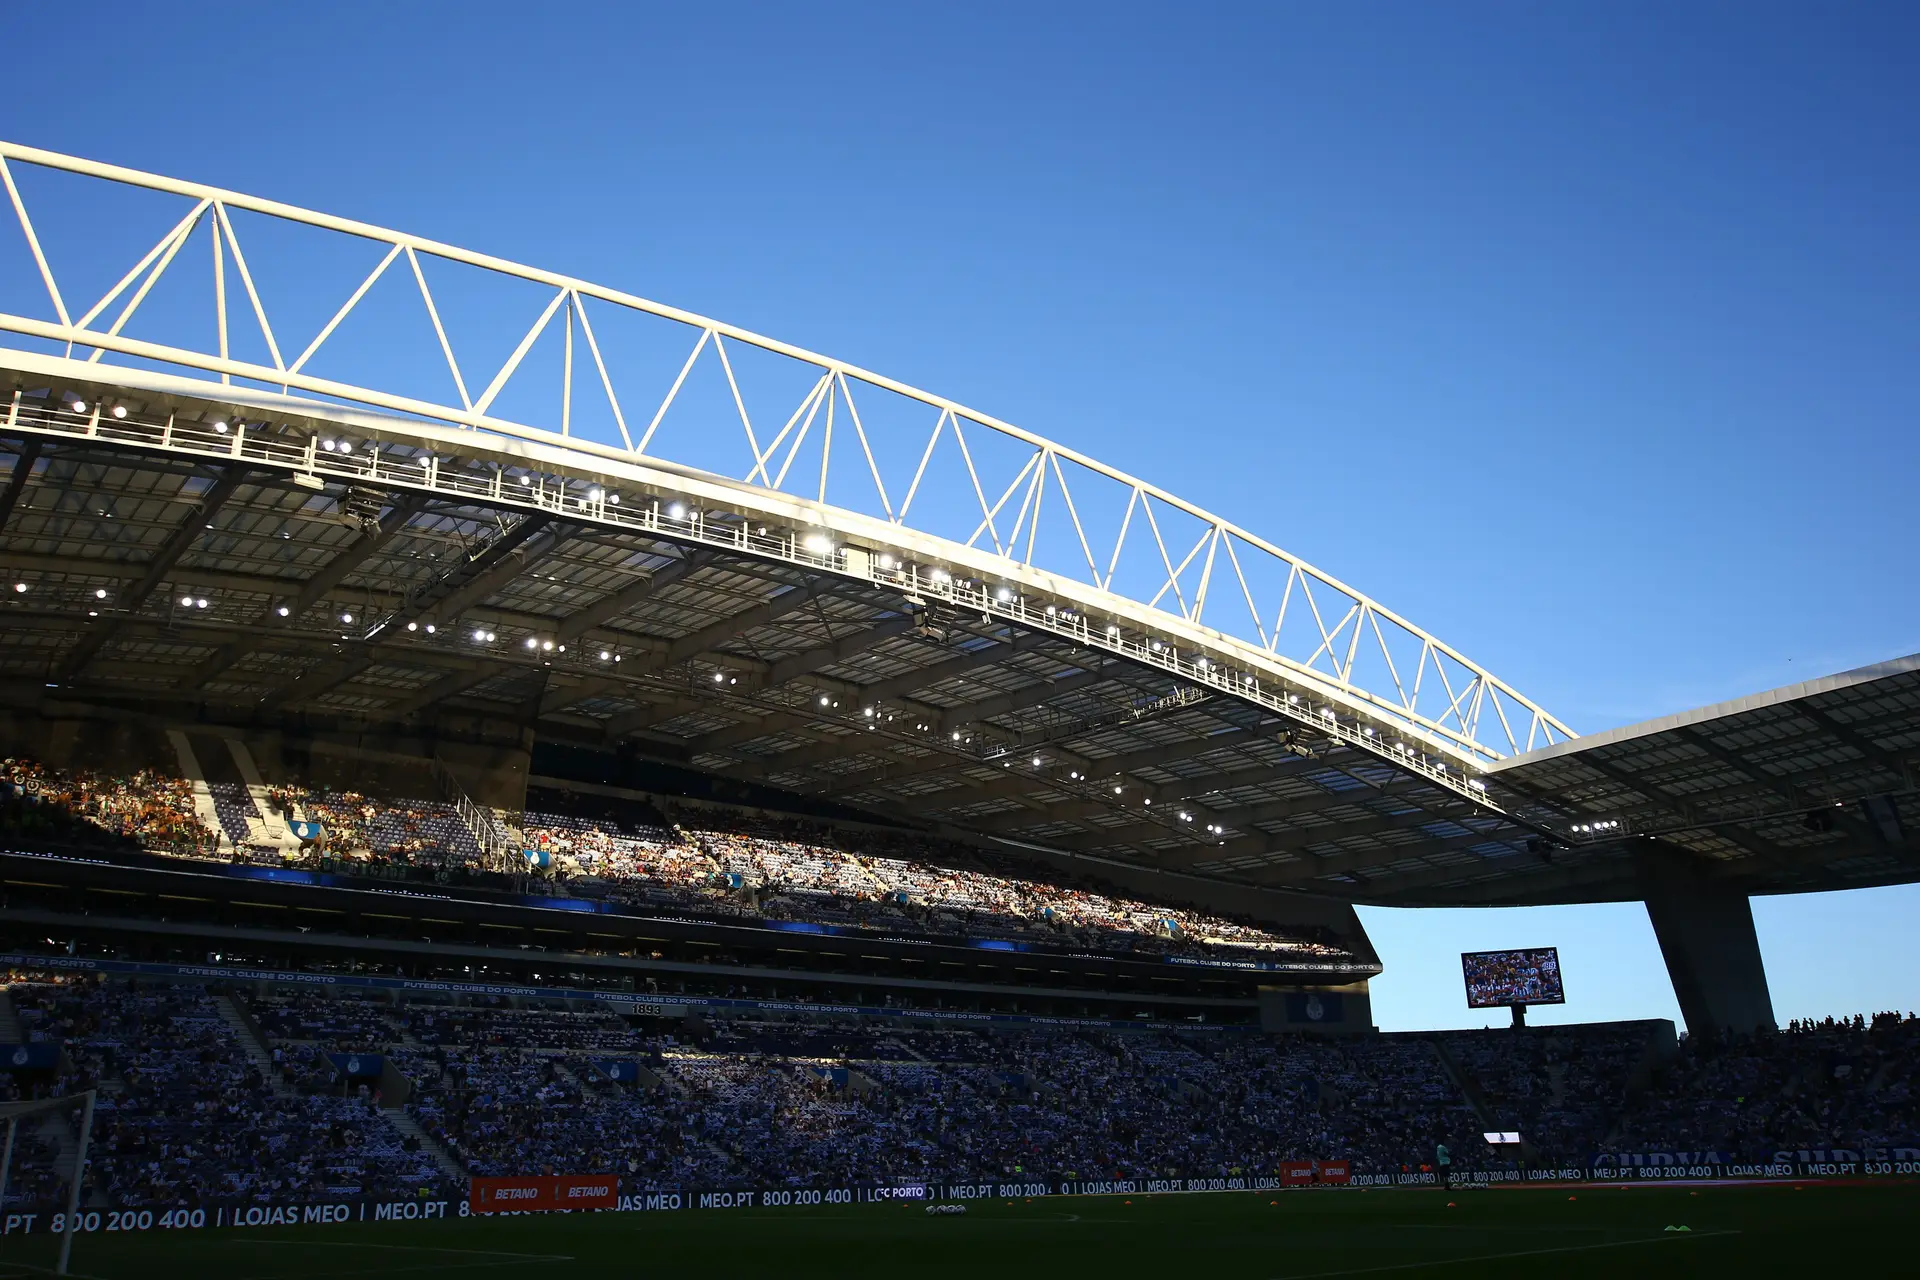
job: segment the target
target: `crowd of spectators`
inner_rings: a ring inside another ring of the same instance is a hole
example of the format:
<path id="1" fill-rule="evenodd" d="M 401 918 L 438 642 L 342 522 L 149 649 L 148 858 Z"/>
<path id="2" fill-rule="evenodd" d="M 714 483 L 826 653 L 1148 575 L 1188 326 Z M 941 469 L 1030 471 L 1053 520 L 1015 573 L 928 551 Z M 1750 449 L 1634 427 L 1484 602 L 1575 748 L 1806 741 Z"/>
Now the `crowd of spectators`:
<path id="1" fill-rule="evenodd" d="M 665 819 L 631 821 L 534 810 L 524 818 L 528 847 L 544 855 L 549 873 L 575 887 L 630 901 L 680 905 L 724 913 L 889 932 L 1033 940 L 1108 952 L 1253 955 L 1266 959 L 1322 959 L 1350 954 L 1330 938 L 1287 933 L 1186 908 L 1155 904 L 1039 877 L 1032 868 L 955 844 L 911 835 L 831 827 L 802 820 L 701 812 L 674 824 Z"/>
<path id="2" fill-rule="evenodd" d="M 1791 1021 L 1785 1030 L 1730 1036 L 1692 1036 L 1682 1041 L 1677 1055 L 1647 1091 L 1629 1104 L 1607 1148 L 1622 1153 L 1657 1151 L 1716 1151 L 1729 1158 L 1771 1159 L 1775 1152 L 1920 1146 L 1920 1017 L 1884 1011 L 1871 1017 Z"/>
<path id="3" fill-rule="evenodd" d="M 1477 1089 L 1492 1130 L 1521 1133 L 1533 1151 L 1576 1161 L 1592 1153 L 1595 1144 L 1605 1138 L 1624 1105 L 1637 1070 L 1649 1061 L 1649 1039 L 1644 1026 L 1625 1025 L 1470 1031 L 1447 1037 L 1445 1046 Z"/>
<path id="4" fill-rule="evenodd" d="M 84 770 L 71 772 L 50 769 L 28 756 L 0 759 L 0 833 L 24 837 L 34 844 L 41 839 L 81 836 L 75 823 L 147 848 L 180 855 L 212 857 L 218 847 L 218 834 L 203 824 L 196 814 L 191 785 L 184 780 L 144 769 L 125 776 Z"/>
<path id="5" fill-rule="evenodd" d="M 14 981 L 6 988 L 19 1020 L 31 1040 L 60 1042 L 66 1064 L 59 1091 L 98 1088 L 84 1202 L 117 1206 L 166 1206 L 182 1202 L 412 1196 L 438 1185 L 442 1174 L 381 1116 L 369 1099 L 332 1092 L 302 1094 L 279 1087 L 252 1061 L 210 993 L 195 986 L 138 987 L 92 978 L 70 982 Z"/>
<path id="6" fill-rule="evenodd" d="M 235 1199 L 398 1197 L 444 1191 L 452 1172 L 393 1122 L 395 1104 L 335 1071 L 340 1055 L 377 1055 L 404 1086 L 406 1113 L 467 1174 L 614 1173 L 630 1192 L 733 1186 L 1270 1174 L 1288 1159 L 1346 1159 L 1375 1172 L 1429 1165 L 1443 1148 L 1461 1169 L 1515 1159 L 1480 1140 L 1488 1123 L 1521 1131 L 1536 1162 L 1571 1163 L 1603 1149 L 1719 1150 L 1727 1155 L 1913 1144 L 1920 1022 L 1894 1015 L 1792 1026 L 1763 1036 L 1687 1040 L 1663 1071 L 1648 1075 L 1656 1044 L 1649 1024 L 1350 1038 L 1152 1029 L 958 1028 L 754 1015 L 711 1021 L 446 995 L 403 1003 L 378 995 L 282 988 L 221 997 L 196 986 L 138 986 L 30 975 L 8 989 L 29 1038 L 63 1045 L 58 1075 L 0 1075 L 0 1094 L 101 1089 L 88 1187 L 90 1202 L 132 1206 Z M 45 1198 L 58 1190 L 52 1150 L 23 1146 L 13 1198 Z M 233 1020 L 249 1018 L 270 1058 L 250 1059 Z"/>
<path id="7" fill-rule="evenodd" d="M 673 820 L 637 802 L 604 813 L 532 809 L 520 823 L 538 888 L 738 917 L 847 927 L 882 932 L 1031 940 L 1104 952 L 1306 961 L 1350 956 L 1336 940 L 1309 930 L 1282 931 L 1187 908 L 1157 904 L 1040 874 L 1033 867 L 980 850 L 918 836 L 703 810 Z M 281 850 L 259 843 L 254 800 L 240 784 L 212 783 L 209 791 L 219 832 L 200 822 L 189 782 L 148 770 L 125 777 L 52 770 L 25 758 L 0 763 L 0 823 L 79 823 L 156 852 L 308 864 L 373 875 L 446 877 L 482 873 L 481 848 L 451 805 L 440 802 L 284 784 L 265 787 L 261 800 L 288 830 L 318 832 Z"/>

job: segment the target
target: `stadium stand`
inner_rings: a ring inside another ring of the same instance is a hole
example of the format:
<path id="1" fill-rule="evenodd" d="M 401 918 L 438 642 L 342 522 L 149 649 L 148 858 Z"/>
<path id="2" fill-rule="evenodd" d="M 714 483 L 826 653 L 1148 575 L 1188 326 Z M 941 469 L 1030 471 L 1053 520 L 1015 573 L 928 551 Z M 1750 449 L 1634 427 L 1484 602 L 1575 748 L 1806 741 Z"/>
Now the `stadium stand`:
<path id="1" fill-rule="evenodd" d="M 1 1087 L 20 1095 L 95 1086 L 102 1091 L 89 1195 L 98 1204 L 141 1205 L 300 1193 L 316 1199 L 441 1194 L 448 1174 L 409 1132 L 415 1124 L 470 1174 L 615 1173 L 635 1192 L 735 1185 L 888 1184 L 1032 1175 L 1077 1179 L 1269 1173 L 1289 1159 L 1349 1159 L 1360 1169 L 1426 1167 L 1445 1146 L 1456 1169 L 1494 1168 L 1511 1158 L 1479 1141 L 1484 1109 L 1525 1131 L 1534 1160 L 1573 1162 L 1638 1145 L 1747 1152 L 1910 1143 L 1920 1022 L 1894 1015 L 1802 1026 L 1764 1037 L 1690 1043 L 1634 1093 L 1631 1080 L 1657 1043 L 1651 1024 L 1339 1038 L 1135 1030 L 885 1027 L 838 1017 L 669 1020 L 559 1007 L 517 1007 L 496 996 L 438 994 L 415 1002 L 256 983 L 228 990 L 17 971 L 6 989 L 30 1038 L 64 1047 L 59 1072 L 0 1075 Z M 43 1203 L 59 1189 L 50 1148 L 23 1148 L 9 1201 Z M 381 1055 L 406 1093 L 404 1107 L 339 1070 L 341 1055 Z M 273 1066 L 263 1072 L 220 1005 L 228 999 L 257 1032 Z"/>
<path id="2" fill-rule="evenodd" d="M 1175 906 L 1154 905 L 1086 887 L 1045 882 L 983 851 L 921 837 L 841 830 L 808 821 L 700 811 L 675 820 L 644 804 L 629 803 L 593 816 L 532 808 L 520 819 L 526 847 L 540 872 L 531 885 L 535 890 L 696 909 L 729 916 L 950 936 L 1044 939 L 1079 948 L 1144 955 L 1245 953 L 1264 958 L 1345 956 L 1347 950 L 1325 936 L 1296 935 Z M 211 831 L 195 816 L 190 782 L 148 770 L 124 777 L 52 769 L 32 759 L 12 758 L 0 765 L 8 795 L 0 835 L 20 839 L 74 832 L 76 822 L 96 828 L 81 839 L 115 836 L 153 852 L 392 875 L 414 873 L 437 879 L 489 877 L 480 846 L 450 804 L 280 783 L 266 789 L 266 805 L 285 824 L 316 822 L 322 834 L 296 851 L 283 852 L 252 841 L 254 804 L 241 784 L 208 783 L 221 831 Z"/>
<path id="3" fill-rule="evenodd" d="M 1792 1022 L 1783 1032 L 1749 1036 L 1706 1036 L 1683 1039 L 1674 1061 L 1656 1085 L 1628 1105 L 1612 1147 L 1621 1151 L 1859 1149 L 1912 1144 L 1920 1128 L 1920 1019 L 1885 1011 L 1868 1017 Z"/>

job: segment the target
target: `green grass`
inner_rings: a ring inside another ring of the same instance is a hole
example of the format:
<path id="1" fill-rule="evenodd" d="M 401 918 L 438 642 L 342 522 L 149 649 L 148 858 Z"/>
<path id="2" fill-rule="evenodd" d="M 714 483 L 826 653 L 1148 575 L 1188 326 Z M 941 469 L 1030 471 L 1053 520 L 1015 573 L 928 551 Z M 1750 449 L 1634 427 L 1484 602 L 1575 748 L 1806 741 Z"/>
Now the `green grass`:
<path id="1" fill-rule="evenodd" d="M 737 1277 L 916 1277 L 995 1280 L 1161 1276 L 1169 1279 L 1298 1280 L 1335 1276 L 1622 1277 L 1824 1274 L 1839 1266 L 1860 1276 L 1920 1274 L 1920 1185 L 1858 1187 L 1650 1188 L 1456 1191 L 1390 1190 L 1066 1198 L 971 1203 L 965 1216 L 930 1217 L 921 1206 L 893 1205 L 551 1216 L 416 1223 L 95 1235 L 77 1239 L 71 1272 L 98 1280 L 159 1280 L 175 1276 L 231 1280 L 313 1280 L 320 1277 L 525 1280 L 646 1276 Z M 51 1260 L 51 1236 L 0 1239 L 0 1280 L 43 1275 Z"/>

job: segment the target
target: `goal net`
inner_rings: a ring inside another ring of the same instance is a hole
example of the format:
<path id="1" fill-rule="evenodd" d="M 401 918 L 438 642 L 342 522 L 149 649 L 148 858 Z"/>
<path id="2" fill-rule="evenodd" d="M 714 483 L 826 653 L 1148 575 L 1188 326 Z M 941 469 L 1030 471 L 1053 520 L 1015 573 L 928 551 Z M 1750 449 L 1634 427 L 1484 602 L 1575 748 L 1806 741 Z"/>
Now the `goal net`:
<path id="1" fill-rule="evenodd" d="M 4 1239 L 6 1256 L 15 1262 L 60 1275 L 68 1274 L 75 1236 L 85 1234 L 93 1207 L 88 1205 L 86 1169 L 93 1124 L 95 1093 L 91 1091 L 37 1100 L 0 1102 L 0 1239 Z"/>

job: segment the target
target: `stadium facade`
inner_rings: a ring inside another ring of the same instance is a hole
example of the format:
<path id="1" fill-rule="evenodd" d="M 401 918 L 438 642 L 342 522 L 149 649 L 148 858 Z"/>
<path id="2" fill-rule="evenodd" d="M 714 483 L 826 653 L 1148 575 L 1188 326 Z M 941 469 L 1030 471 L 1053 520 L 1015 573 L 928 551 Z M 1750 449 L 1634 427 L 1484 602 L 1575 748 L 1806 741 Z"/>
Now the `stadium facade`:
<path id="1" fill-rule="evenodd" d="M 0 502 L 8 752 L 62 769 L 173 779 L 216 837 L 213 858 L 47 841 L 6 855 L 8 941 L 173 964 L 210 957 L 275 968 L 376 964 L 415 975 L 621 983 L 627 992 L 973 1010 L 1001 1015 L 1369 1028 L 1365 983 L 1380 970 L 1351 906 L 1646 900 L 1691 1027 L 1772 1024 L 1748 896 L 1912 880 L 1917 659 L 1586 739 L 1439 638 L 1255 533 L 1043 436 L 843 362 L 589 282 L 242 194 L 0 143 L 18 237 L 0 283 L 0 445 L 13 459 Z M 706 850 L 707 898 L 608 894 L 559 818 Z M 346 828 L 321 791 L 417 805 L 406 841 L 460 848 L 461 863 L 379 878 L 327 842 Z M 89 219 L 35 220 L 40 179 L 59 179 L 64 210 L 134 195 L 152 234 L 114 240 Z M 1024 904 L 934 930 L 941 892 L 909 865 L 931 850 L 977 894 Z M 729 869 L 726 849 L 755 838 L 783 846 L 780 877 Z M 840 876 L 867 876 L 853 897 L 895 912 L 884 928 L 828 902 Z"/>

